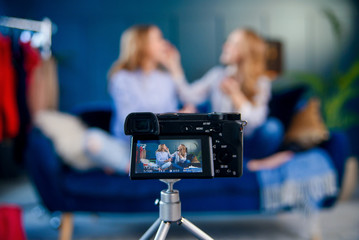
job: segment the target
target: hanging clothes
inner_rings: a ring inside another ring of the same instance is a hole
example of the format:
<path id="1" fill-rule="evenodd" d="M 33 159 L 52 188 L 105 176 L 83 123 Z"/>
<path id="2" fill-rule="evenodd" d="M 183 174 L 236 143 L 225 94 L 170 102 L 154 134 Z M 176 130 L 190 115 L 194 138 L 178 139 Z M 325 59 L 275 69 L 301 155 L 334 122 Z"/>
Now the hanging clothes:
<path id="1" fill-rule="evenodd" d="M 26 147 L 27 143 L 28 132 L 31 126 L 32 118 L 30 113 L 28 100 L 29 90 L 34 81 L 34 72 L 41 62 L 41 56 L 39 51 L 31 46 L 30 43 L 25 43 L 19 42 L 20 47 L 19 47 L 17 52 L 14 55 L 14 60 L 16 68 L 17 77 L 18 81 L 17 90 L 17 98 L 20 123 L 20 129 L 19 133 L 14 140 L 14 147 L 16 150 L 14 153 L 14 158 L 16 162 L 21 163 L 23 162 L 23 154 Z"/>
<path id="2" fill-rule="evenodd" d="M 0 141 L 6 138 L 12 138 L 18 135 L 20 124 L 19 119 L 19 115 L 17 105 L 16 91 L 17 85 L 14 70 L 12 63 L 11 40 L 7 37 L 0 35 L 0 99 Z"/>
<path id="3" fill-rule="evenodd" d="M 24 26 L 20 26 L 17 18 L 11 18 L 5 17 L 3 23 L 4 29 L 3 34 L 7 35 L 6 38 L 0 34 L 0 144 L 5 143 L 4 139 L 7 139 L 6 143 L 10 142 L 13 149 L 11 156 L 11 161 L 13 160 L 18 163 L 22 163 L 24 150 L 26 148 L 28 133 L 31 127 L 33 115 L 36 112 L 43 109 L 56 109 L 58 104 L 57 70 L 55 61 L 52 59 L 43 61 L 40 54 L 39 49 L 32 47 L 31 42 L 24 43 L 19 41 L 22 31 L 16 28 L 23 29 Z M 48 50 L 48 41 L 45 41 L 39 46 Z M 39 22 L 41 29 L 40 33 L 42 34 L 47 31 L 42 29 L 43 23 Z M 50 20 L 43 20 L 48 23 Z"/>

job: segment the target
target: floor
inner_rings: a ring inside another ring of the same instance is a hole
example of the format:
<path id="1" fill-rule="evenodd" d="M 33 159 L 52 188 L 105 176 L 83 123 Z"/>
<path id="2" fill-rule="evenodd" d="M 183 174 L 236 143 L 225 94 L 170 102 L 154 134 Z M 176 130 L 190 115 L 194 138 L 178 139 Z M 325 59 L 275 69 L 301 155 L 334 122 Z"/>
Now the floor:
<path id="1" fill-rule="evenodd" d="M 300 216 L 295 214 L 281 214 L 277 216 L 258 214 L 228 213 L 182 213 L 186 218 L 194 223 L 210 235 L 215 239 L 240 239 L 244 240 L 249 239 L 254 240 L 271 239 L 276 240 L 299 239 L 306 239 L 307 237 L 303 222 Z M 57 239 L 58 235 L 59 213 L 49 214 L 41 205 L 34 189 L 26 177 L 22 177 L 18 179 L 10 181 L 0 181 L 0 204 L 8 203 L 17 204 L 23 208 L 23 219 L 27 237 L 30 240 L 48 240 Z M 137 239 L 141 236 L 157 217 L 157 213 L 149 214 L 99 214 L 77 213 L 74 218 L 75 225 L 73 239 L 86 240 L 97 240 Z M 328 240 L 359 240 L 359 187 L 349 201 L 339 203 L 335 208 L 323 211 L 320 215 L 323 239 Z M 167 239 L 195 239 L 183 227 L 173 224 L 169 232 Z"/>

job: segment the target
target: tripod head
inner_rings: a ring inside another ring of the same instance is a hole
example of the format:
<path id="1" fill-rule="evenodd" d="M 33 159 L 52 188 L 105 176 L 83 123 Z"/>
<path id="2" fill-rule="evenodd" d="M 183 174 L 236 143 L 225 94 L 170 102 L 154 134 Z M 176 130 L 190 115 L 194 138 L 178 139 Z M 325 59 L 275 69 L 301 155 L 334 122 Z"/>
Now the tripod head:
<path id="1" fill-rule="evenodd" d="M 181 180 L 182 179 L 161 179 L 159 180 L 167 184 L 168 188 L 166 191 L 167 192 L 173 192 L 173 187 L 174 183 L 175 183 Z"/>

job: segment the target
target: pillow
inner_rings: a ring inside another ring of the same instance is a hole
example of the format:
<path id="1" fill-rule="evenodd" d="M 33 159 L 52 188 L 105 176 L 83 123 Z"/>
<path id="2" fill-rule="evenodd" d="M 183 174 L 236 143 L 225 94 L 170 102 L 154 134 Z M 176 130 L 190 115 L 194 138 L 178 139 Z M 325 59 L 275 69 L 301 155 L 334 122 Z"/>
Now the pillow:
<path id="1" fill-rule="evenodd" d="M 55 111 L 41 111 L 36 114 L 34 118 L 34 122 L 35 126 L 39 128 L 44 134 L 52 140 L 56 151 L 66 164 L 79 170 L 86 170 L 95 167 L 93 163 L 85 156 L 84 149 L 84 140 L 85 132 L 87 128 L 78 118 L 72 115 L 59 112 Z"/>
<path id="2" fill-rule="evenodd" d="M 320 113 L 320 100 L 313 98 L 308 101 L 306 106 L 294 115 L 289 126 L 284 138 L 284 144 L 293 150 L 306 150 L 314 147 L 318 145 L 329 138 L 329 132 L 327 128 L 324 123 L 323 119 Z"/>
<path id="3" fill-rule="evenodd" d="M 296 112 L 296 108 L 298 105 L 304 94 L 306 93 L 307 89 L 306 87 L 295 87 L 297 88 L 290 89 L 283 91 L 277 92 L 273 92 L 272 97 L 269 103 L 270 114 L 269 115 L 278 119 L 283 123 L 285 129 L 288 129 L 292 119 Z"/>

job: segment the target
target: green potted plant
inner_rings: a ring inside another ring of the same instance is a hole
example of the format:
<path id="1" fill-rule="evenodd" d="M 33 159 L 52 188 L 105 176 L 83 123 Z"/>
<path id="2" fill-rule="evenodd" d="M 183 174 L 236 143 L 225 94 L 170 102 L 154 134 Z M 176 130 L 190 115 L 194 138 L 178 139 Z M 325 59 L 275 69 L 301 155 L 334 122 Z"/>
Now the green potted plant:
<path id="1" fill-rule="evenodd" d="M 310 90 L 309 95 L 318 97 L 320 99 L 321 103 L 323 117 L 326 124 L 329 129 L 347 129 L 355 126 L 359 126 L 359 113 L 349 108 L 348 103 L 359 97 L 359 90 L 358 86 L 359 82 L 359 62 L 357 59 L 346 71 L 342 72 L 336 67 L 334 67 L 332 73 L 328 76 L 324 77 L 323 75 L 312 73 L 297 72 L 295 73 L 288 73 L 286 78 L 292 78 L 291 84 L 296 85 L 301 84 L 307 86 Z M 328 19 L 338 42 L 337 46 L 340 46 L 342 35 L 341 25 L 337 18 L 330 9 L 323 10 L 324 16 Z"/>

